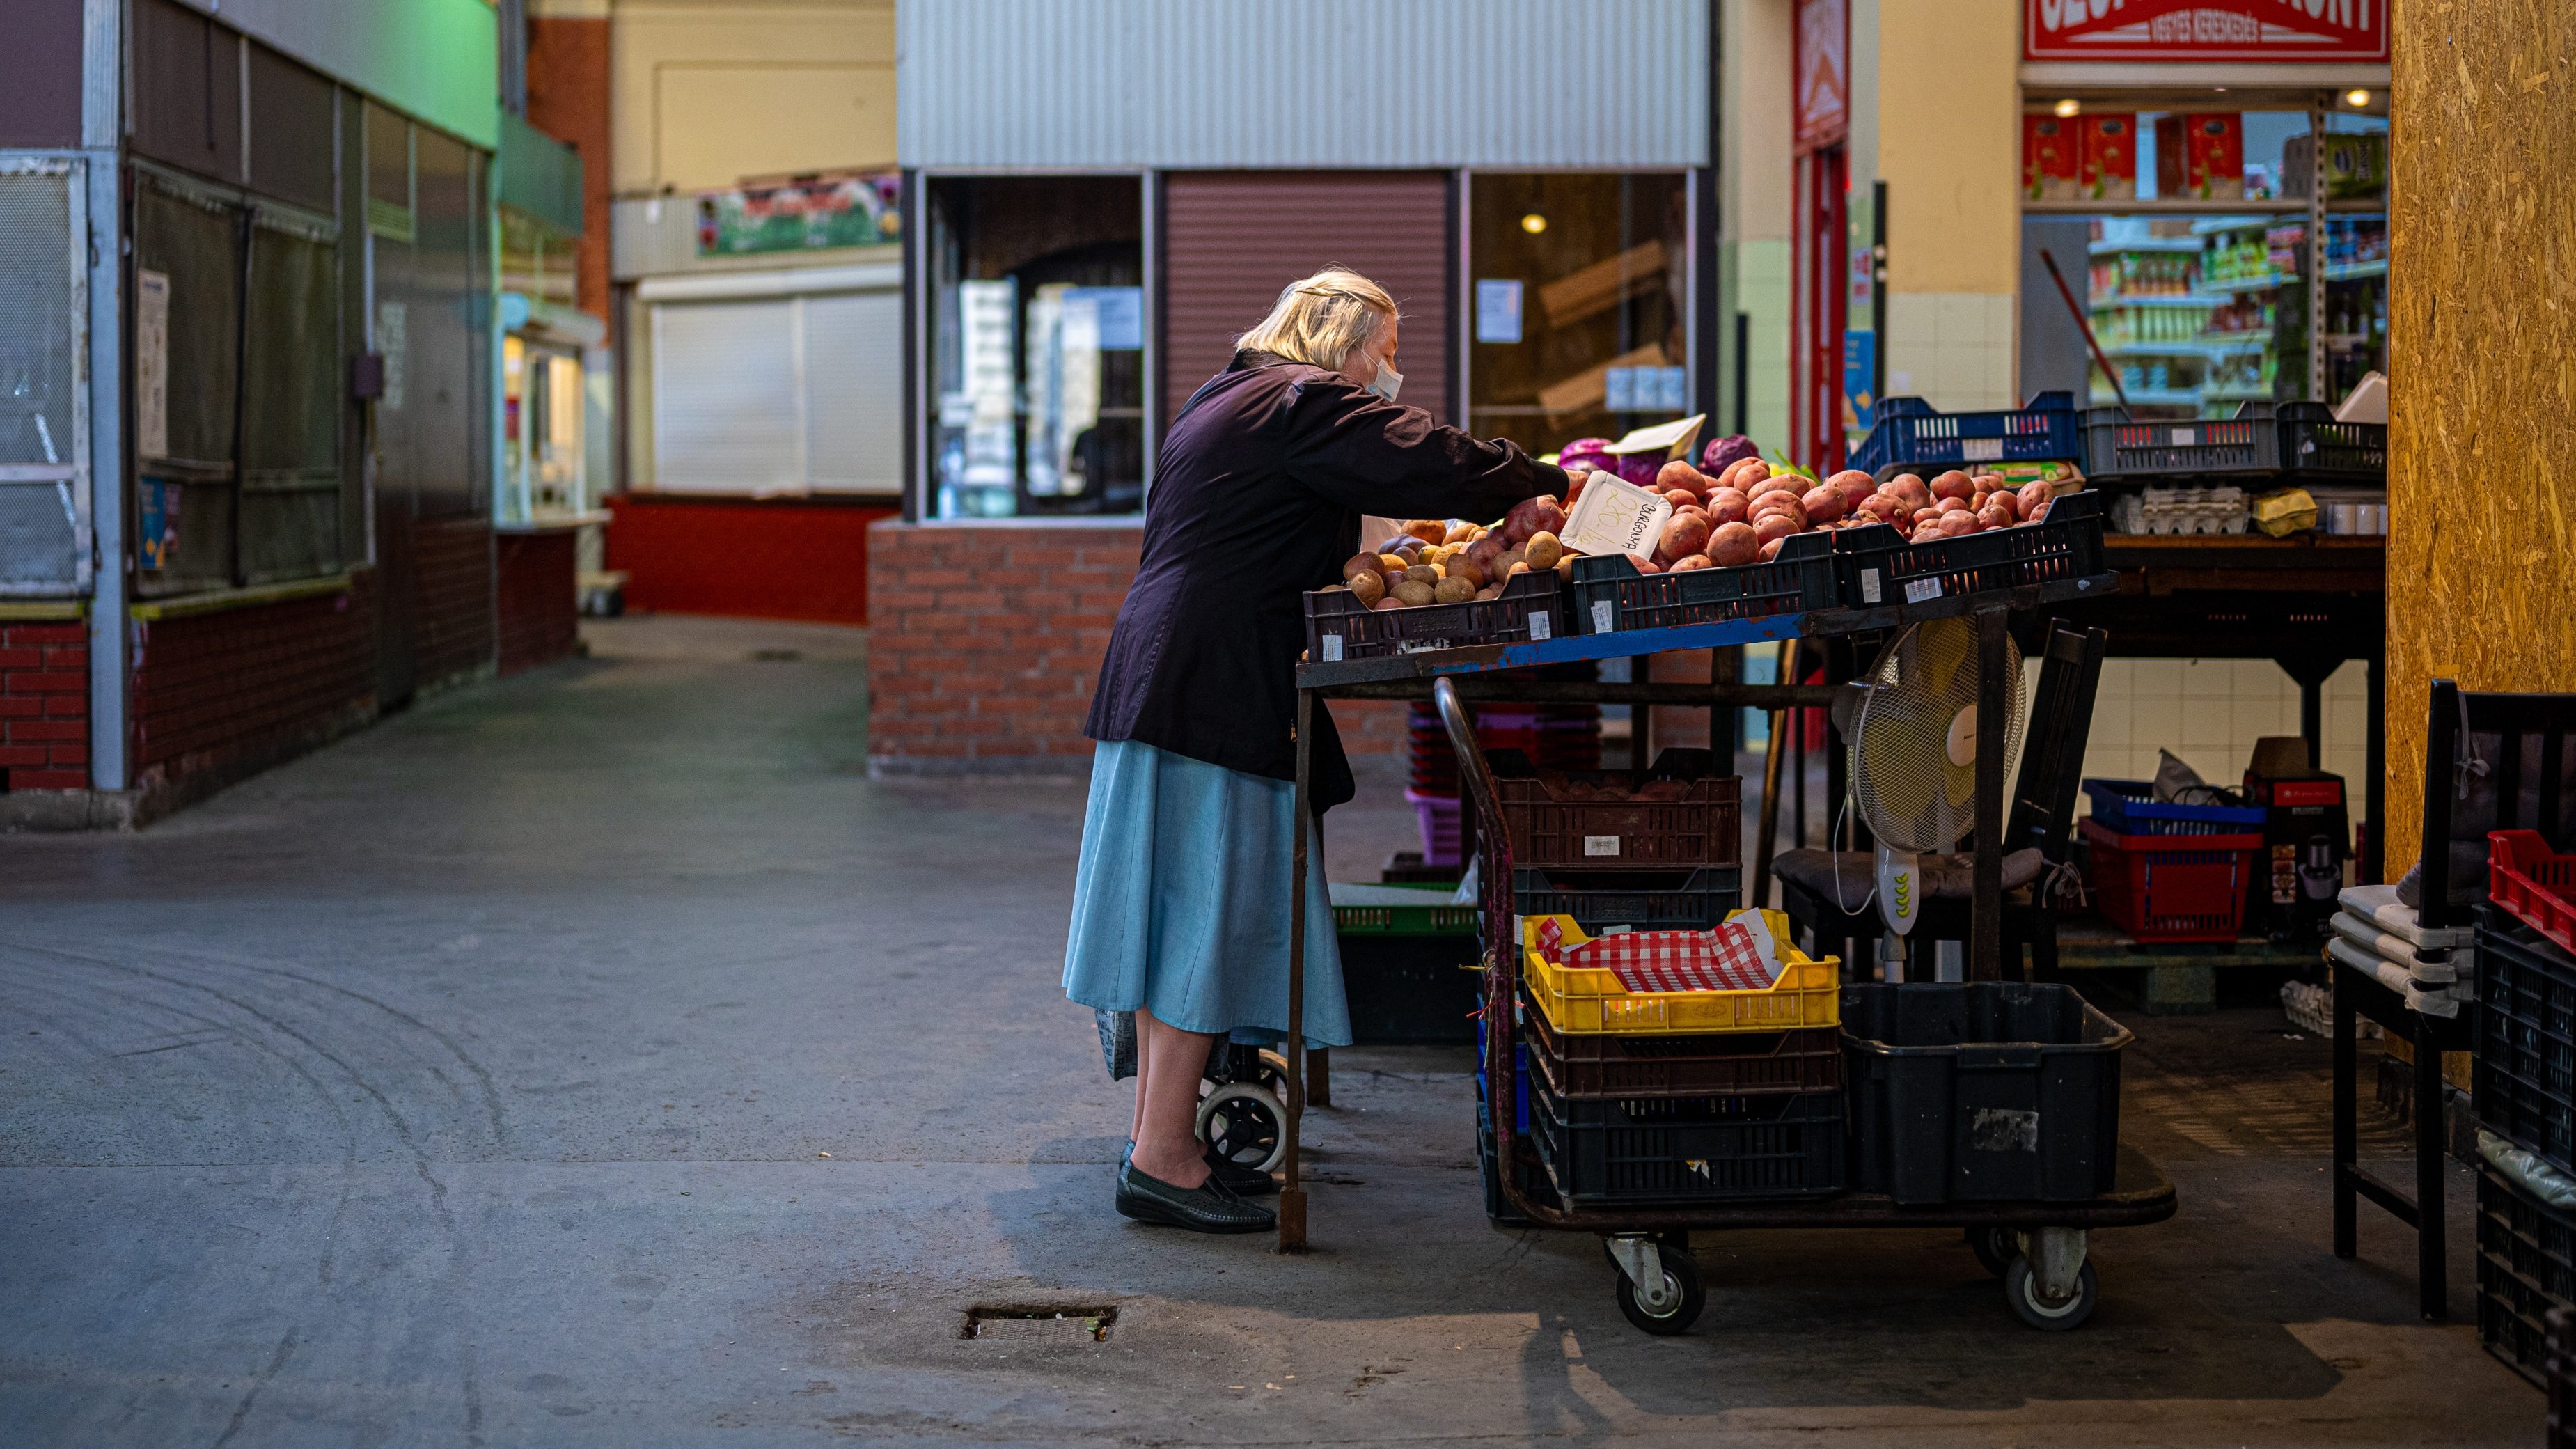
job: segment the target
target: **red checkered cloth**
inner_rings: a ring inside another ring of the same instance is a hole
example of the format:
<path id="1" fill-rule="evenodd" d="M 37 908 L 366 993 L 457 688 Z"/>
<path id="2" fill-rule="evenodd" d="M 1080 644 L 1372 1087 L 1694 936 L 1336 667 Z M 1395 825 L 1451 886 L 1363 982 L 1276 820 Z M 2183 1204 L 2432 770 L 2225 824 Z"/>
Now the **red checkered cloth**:
<path id="1" fill-rule="evenodd" d="M 1637 992 L 1748 991 L 1769 990 L 1777 978 L 1764 964 L 1753 932 L 1741 924 L 1727 923 L 1707 932 L 1665 931 L 1618 933 L 1568 947 L 1555 919 L 1540 920 L 1534 931 L 1541 957 L 1558 966 L 1612 971 L 1627 990 Z"/>

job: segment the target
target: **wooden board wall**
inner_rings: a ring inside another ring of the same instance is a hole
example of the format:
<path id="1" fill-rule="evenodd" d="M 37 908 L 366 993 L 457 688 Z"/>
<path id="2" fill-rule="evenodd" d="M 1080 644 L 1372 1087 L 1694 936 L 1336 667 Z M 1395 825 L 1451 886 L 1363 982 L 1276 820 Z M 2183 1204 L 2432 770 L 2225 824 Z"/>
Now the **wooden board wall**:
<path id="1" fill-rule="evenodd" d="M 2471 690 L 2576 692 L 2576 322 L 2576 0 L 2407 0 L 2393 8 L 2390 516 L 2386 699 L 2389 780 L 2387 856 L 2393 874 L 2419 850 L 2428 680 L 2450 676 Z"/>

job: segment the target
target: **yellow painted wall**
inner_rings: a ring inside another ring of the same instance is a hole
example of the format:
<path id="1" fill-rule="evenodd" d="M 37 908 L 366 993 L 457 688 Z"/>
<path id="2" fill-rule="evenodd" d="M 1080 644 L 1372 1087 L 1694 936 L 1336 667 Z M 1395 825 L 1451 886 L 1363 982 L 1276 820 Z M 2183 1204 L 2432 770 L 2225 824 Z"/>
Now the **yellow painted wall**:
<path id="1" fill-rule="evenodd" d="M 2015 0 L 1879 0 L 1876 48 L 1879 74 L 1876 104 L 1878 175 L 1889 183 L 1890 293 L 2014 294 L 2018 286 L 2019 7 Z"/>
<path id="2" fill-rule="evenodd" d="M 2399 5 L 2392 10 L 2391 421 L 2387 717 L 2389 792 L 2387 859 L 2393 872 L 2419 853 L 2428 680 L 2448 676 L 2475 691 L 2576 692 L 2576 628 L 2566 602 L 2576 563 L 2576 361 L 2576 62 L 2576 8 L 2562 0 L 2452 0 Z"/>
<path id="3" fill-rule="evenodd" d="M 743 177 L 790 172 L 892 166 L 895 156 L 894 0 L 618 0 L 613 12 L 614 185 L 620 196 L 722 187 Z"/>

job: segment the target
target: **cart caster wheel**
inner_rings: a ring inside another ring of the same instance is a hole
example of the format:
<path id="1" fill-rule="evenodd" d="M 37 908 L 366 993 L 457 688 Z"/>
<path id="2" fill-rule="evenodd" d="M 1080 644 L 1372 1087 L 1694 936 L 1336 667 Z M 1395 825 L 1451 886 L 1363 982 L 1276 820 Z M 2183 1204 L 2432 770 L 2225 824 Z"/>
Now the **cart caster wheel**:
<path id="1" fill-rule="evenodd" d="M 1288 1064 L 1282 1052 L 1264 1047 L 1259 1053 L 1260 1067 L 1257 1082 L 1281 1100 L 1285 1101 L 1288 1088 Z"/>
<path id="2" fill-rule="evenodd" d="M 2086 1321 L 2098 1303 L 2098 1278 L 2090 1261 L 2083 1264 L 2079 1271 L 2074 1293 L 2064 1300 L 2052 1302 L 2042 1294 L 2036 1273 L 2027 1257 L 2016 1256 L 2004 1271 L 2003 1286 L 2007 1303 L 2028 1326 L 2044 1331 L 2070 1331 Z"/>
<path id="3" fill-rule="evenodd" d="M 1622 1270 L 1614 1288 L 1620 1310 L 1633 1325 L 1651 1335 L 1670 1336 L 1686 1333 L 1704 1309 L 1705 1292 L 1696 1263 L 1688 1252 L 1660 1245 L 1656 1255 L 1661 1265 L 1663 1282 L 1649 1291 L 1642 1288 Z"/>
<path id="4" fill-rule="evenodd" d="M 1237 1082 L 1216 1086 L 1201 1099 L 1197 1114 L 1197 1135 L 1227 1161 L 1263 1172 L 1277 1171 L 1285 1157 L 1284 1110 L 1275 1094 L 1257 1084 Z"/>
<path id="5" fill-rule="evenodd" d="M 1966 1229 L 1966 1239 L 1978 1261 L 1989 1273 L 1999 1279 L 2006 1276 L 2014 1259 L 2021 1255 L 2018 1230 L 1997 1226 L 1977 1226 Z"/>

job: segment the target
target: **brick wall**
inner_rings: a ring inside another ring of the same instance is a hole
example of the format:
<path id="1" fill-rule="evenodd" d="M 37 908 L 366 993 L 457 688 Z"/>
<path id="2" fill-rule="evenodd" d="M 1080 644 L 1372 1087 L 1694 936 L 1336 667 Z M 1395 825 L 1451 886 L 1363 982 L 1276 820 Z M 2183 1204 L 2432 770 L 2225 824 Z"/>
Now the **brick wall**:
<path id="1" fill-rule="evenodd" d="M 495 545 L 498 576 L 498 669 L 505 676 L 572 655 L 578 641 L 578 617 L 576 587 L 576 533 L 568 528 L 529 533 L 507 532 L 497 535 Z"/>
<path id="2" fill-rule="evenodd" d="M 421 520 L 415 524 L 415 673 L 422 687 L 432 687 L 475 674 L 494 662 L 494 533 L 488 521 L 475 515 Z"/>
<path id="3" fill-rule="evenodd" d="M 609 252 L 611 184 L 611 40 L 609 19 L 537 16 L 528 21 L 528 120 L 544 132 L 573 146 L 583 160 L 584 230 L 577 249 L 577 304 L 580 310 L 611 321 Z"/>
<path id="4" fill-rule="evenodd" d="M 328 741 L 375 717 L 375 619 L 370 575 L 363 575 L 347 592 L 136 623 L 132 704 L 134 784 L 151 802 L 147 814 L 174 808 Z"/>
<path id="5" fill-rule="evenodd" d="M 899 774 L 1082 770 L 1092 750 L 1082 731 L 1108 636 L 1138 560 L 1142 527 L 914 525 L 888 520 L 869 530 L 869 757 L 873 772 Z M 1350 754 L 1391 753 L 1403 749 L 1405 723 L 1401 704 L 1344 702 L 1331 707 Z"/>
<path id="6" fill-rule="evenodd" d="M 0 624 L 0 791 L 77 790 L 89 787 L 87 625 L 76 621 Z"/>
<path id="7" fill-rule="evenodd" d="M 631 494 L 609 500 L 616 517 L 606 533 L 609 567 L 629 573 L 623 597 L 630 610 L 726 615 L 858 624 L 869 621 L 869 527 L 892 514 L 890 506 L 845 501 L 763 500 Z"/>

